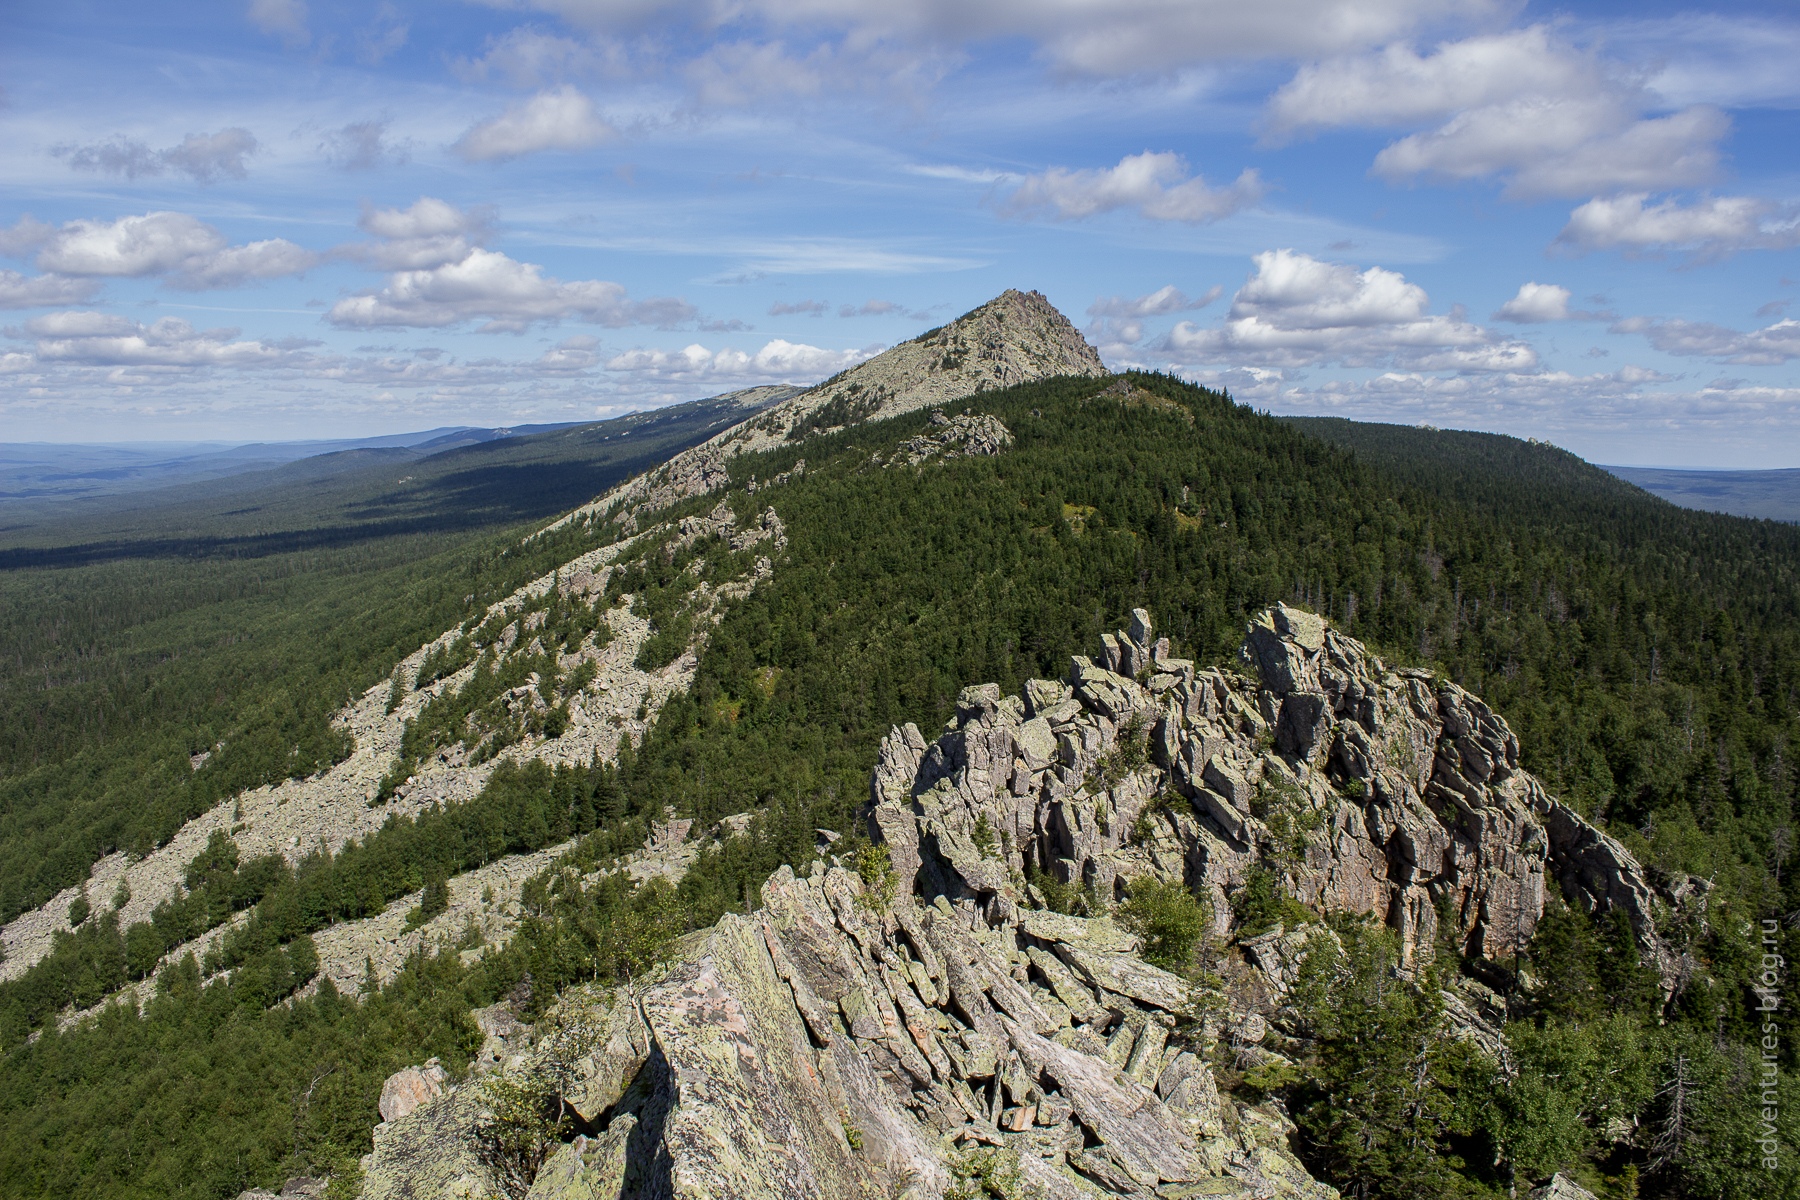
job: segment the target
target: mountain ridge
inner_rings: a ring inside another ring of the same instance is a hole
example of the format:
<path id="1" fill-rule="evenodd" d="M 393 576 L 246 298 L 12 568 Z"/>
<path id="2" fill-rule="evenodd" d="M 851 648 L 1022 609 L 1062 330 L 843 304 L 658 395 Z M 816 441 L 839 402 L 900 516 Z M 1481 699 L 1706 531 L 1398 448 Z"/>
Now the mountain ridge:
<path id="1" fill-rule="evenodd" d="M 1683 687 L 1697 660 L 1673 634 L 1699 618 L 1710 640 L 1732 635 L 1647 573 L 1632 592 L 1569 572 L 1564 545 L 1507 514 L 1434 498 L 1429 472 L 1407 489 L 1334 449 L 1169 378 L 1063 376 L 946 412 L 903 414 L 880 426 L 825 426 L 725 461 L 722 493 L 635 499 L 555 532 L 585 550 L 443 633 L 357 702 L 375 742 L 340 807 L 380 827 L 291 868 L 194 958 L 179 944 L 154 987 L 37 1040 L 11 1071 L 105 1035 L 125 1045 L 206 1012 L 238 1012 L 232 1031 L 292 1027 L 310 1037 L 405 1001 L 445 1021 L 397 1062 L 336 1061 L 332 1146 L 350 1147 L 382 1115 L 367 1193 L 443 1192 L 443 1168 L 540 1197 L 663 1178 L 735 1178 L 734 1156 L 779 1142 L 835 1179 L 900 1154 L 948 1192 L 1027 1175 L 1120 1193 L 1218 1194 L 1327 1179 L 1386 1197 L 1526 1186 L 1568 1163 L 1517 1140 L 1533 1088 L 1562 1089 L 1570 1026 L 1532 1022 L 1600 1003 L 1670 1021 L 1606 1044 L 1632 1080 L 1665 1045 L 1709 1064 L 1723 1051 L 1683 1041 L 1684 1006 L 1732 996 L 1731 960 L 1718 954 L 1737 885 L 1692 869 L 1631 807 L 1643 801 L 1566 757 L 1596 725 L 1589 707 L 1623 687 L 1639 708 L 1682 699 L 1668 684 L 1633 682 L 1635 642 Z M 761 1063 L 790 1048 L 807 1071 L 873 1082 L 854 1120 L 800 1081 L 710 1124 L 703 1093 L 728 1101 L 749 1049 Z M 1332 1131 L 1345 1118 L 1416 1138 L 1382 1108 L 1386 1093 L 1428 1107 L 1491 1094 L 1500 1107 L 1410 1159 Z M 1168 988 L 1216 989 L 1226 998 L 1202 1071 L 1176 1067 Z M 1138 1110 L 1178 1150 L 1181 1106 L 1229 1126 L 1193 1178 L 1106 1113 Z M 866 790 L 878 808 L 872 840 L 919 895 L 877 931 L 859 903 L 885 891 L 845 806 Z M 1580 1115 L 1577 1151 L 1642 1157 L 1661 1121 L 1649 1093 L 1617 1102 L 1646 1132 Z M 1774 706 L 1788 684 L 1779 658 L 1706 646 Z M 194 906 L 257 879 L 260 858 L 210 876 L 197 858 L 185 873 Z M 864 962 L 866 1009 L 814 976 L 831 949 Z M 1110 633 L 1100 619 L 1136 607 L 1162 613 L 1189 666 L 1138 624 Z M 986 1004 L 1004 1050 L 993 1077 L 968 1067 Z M 222 1123 L 260 1182 L 288 1160 Z M 577 1066 L 583 1012 L 604 1021 L 600 1072 Z M 1340 631 L 1353 627 L 1394 655 L 1447 665 L 1387 670 Z M 1687 710 L 1709 772 L 1717 692 Z M 1288 596 L 1253 624 L 1251 659 L 1234 656 L 1254 599 Z M 122 1078 L 70 1101 L 102 1111 L 137 1084 Z M 497 1177 L 496 1150 L 529 1145 L 545 1159 Z M 1427 1076 L 1367 1057 L 1424 1046 Z M 438 789 L 450 772 L 486 775 L 465 801 Z M 51 946 L 106 947 L 93 918 Z M 1655 1177 L 1659 1195 L 1706 1168 L 1698 1158 Z M 1040 1045 L 1057 1004 L 1072 1017 L 1059 1050 Z M 574 1075 L 632 1086 L 597 1104 Z M 354 1158 L 313 1164 L 354 1192 Z M 1550 672 L 1566 668 L 1615 682 L 1583 692 Z M 1391 1083 L 1365 1101 L 1353 1091 L 1368 1070 Z M 1585 986 L 1581 954 L 1615 954 Z M 480 874 L 545 861 L 530 879 Z"/>

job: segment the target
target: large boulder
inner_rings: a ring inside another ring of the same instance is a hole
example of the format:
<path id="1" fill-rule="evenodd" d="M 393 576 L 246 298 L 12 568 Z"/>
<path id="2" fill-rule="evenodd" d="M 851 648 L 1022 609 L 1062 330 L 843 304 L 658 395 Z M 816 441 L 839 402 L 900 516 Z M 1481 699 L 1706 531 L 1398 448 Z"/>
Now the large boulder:
<path id="1" fill-rule="evenodd" d="M 394 1121 L 409 1114 L 442 1094 L 448 1074 L 435 1057 L 420 1067 L 408 1067 L 392 1075 L 385 1081 L 379 1100 L 378 1109 L 384 1122 Z"/>

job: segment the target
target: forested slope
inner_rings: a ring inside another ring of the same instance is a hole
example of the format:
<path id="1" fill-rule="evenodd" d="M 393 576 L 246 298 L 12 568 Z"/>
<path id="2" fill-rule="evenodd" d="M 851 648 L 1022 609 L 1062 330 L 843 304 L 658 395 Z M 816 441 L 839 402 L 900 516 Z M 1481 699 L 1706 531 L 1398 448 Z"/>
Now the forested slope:
<path id="1" fill-rule="evenodd" d="M 398 660 L 467 614 L 585 548 L 577 535 L 518 544 L 538 521 L 652 466 L 792 389 L 768 389 L 745 403 L 723 398 L 531 437 L 484 443 L 418 461 L 372 462 L 358 468 L 307 461 L 229 480 L 74 505 L 58 520 L 17 521 L 0 535 L 0 791 L 0 922 L 82 879 L 91 863 L 116 849 L 148 849 L 218 799 L 272 780 L 307 775 L 345 752 L 327 720 L 346 699 L 387 674 Z"/>
<path id="2" fill-rule="evenodd" d="M 535 1015 L 567 984 L 630 979 L 667 939 L 755 904 L 755 888 L 778 863 L 810 861 L 817 827 L 849 830 L 881 738 L 895 722 L 943 723 L 963 685 L 1058 676 L 1133 607 L 1149 607 L 1181 651 L 1206 664 L 1233 659 L 1249 614 L 1277 600 L 1313 608 L 1396 663 L 1421 663 L 1483 695 L 1513 724 L 1528 768 L 1668 876 L 1711 878 L 1704 919 L 1669 929 L 1692 959 L 1682 987 L 1665 1007 L 1646 992 L 1635 949 L 1573 912 L 1548 920 L 1527 961 L 1498 965 L 1518 1017 L 1511 1069 L 1473 1060 L 1435 1066 L 1423 1113 L 1395 1112 L 1386 1076 L 1419 1066 L 1386 1058 L 1302 1059 L 1291 1073 L 1245 1074 L 1238 1087 L 1283 1095 L 1302 1118 L 1302 1153 L 1324 1178 L 1359 1143 L 1356 1176 L 1332 1181 L 1374 1197 L 1422 1195 L 1421 1155 L 1451 1164 L 1429 1186 L 1488 1196 L 1570 1165 L 1616 1195 L 1768 1195 L 1740 1169 L 1751 1126 L 1741 1092 L 1754 1066 L 1751 919 L 1793 911 L 1792 758 L 1800 683 L 1795 531 L 1675 511 L 1541 450 L 1512 443 L 1522 487 L 1465 470 L 1455 446 L 1343 447 L 1164 377 L 1135 376 L 1127 393 L 1091 379 L 1052 380 L 977 397 L 968 406 L 1002 420 L 1015 440 L 1005 454 L 901 466 L 895 447 L 930 428 L 920 413 L 732 461 L 730 500 L 743 516 L 771 504 L 785 521 L 789 546 L 767 581 L 728 611 L 702 653 L 691 695 L 670 699 L 643 745 L 614 767 L 499 772 L 478 799 L 405 821 L 294 872 L 223 863 L 193 886 L 227 908 L 254 904 L 235 972 L 202 988 L 198 966 L 171 971 L 142 1019 L 124 1012 L 27 1042 L 26 1029 L 124 976 L 123 934 L 97 914 L 64 952 L 0 993 L 0 1193 L 223 1197 L 309 1169 L 354 1174 L 385 1074 L 433 1054 L 460 1063 L 478 1041 L 467 1011 L 510 994 Z M 588 834 L 571 867 L 528 888 L 521 931 L 506 948 L 466 966 L 454 952 L 415 961 L 392 986 L 356 999 L 330 992 L 270 1008 L 306 971 L 305 934 L 502 850 L 532 849 Z M 1391 982 L 1378 940 L 1345 929 L 1355 987 L 1309 1010 L 1322 1047 L 1385 1045 L 1435 1019 L 1428 991 Z M 636 844 L 667 805 L 702 822 L 750 809 L 763 815 L 670 887 L 579 875 Z M 632 551 L 633 592 L 652 595 L 686 565 L 651 541 Z M 1694 1122 L 1668 1146 L 1668 1079 L 1677 1062 Z M 1239 914 L 1284 912 L 1268 878 Z M 805 457 L 806 473 L 748 495 L 747 480 L 774 478 Z M 1617 1120 L 1651 1132 L 1618 1140 Z M 667 515 L 705 512 L 711 495 Z"/>

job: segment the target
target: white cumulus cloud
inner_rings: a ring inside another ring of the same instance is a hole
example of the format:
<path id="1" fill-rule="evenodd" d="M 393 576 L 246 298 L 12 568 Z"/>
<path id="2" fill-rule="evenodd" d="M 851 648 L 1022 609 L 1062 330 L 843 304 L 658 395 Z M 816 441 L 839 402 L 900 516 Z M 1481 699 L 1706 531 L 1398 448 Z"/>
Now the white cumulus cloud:
<path id="1" fill-rule="evenodd" d="M 345 248 L 340 252 L 366 260 L 385 270 L 426 270 L 461 261 L 491 237 L 494 211 L 487 206 L 464 210 L 435 197 L 422 197 L 406 209 L 365 207 L 357 224 L 378 241 Z"/>
<path id="2" fill-rule="evenodd" d="M 616 136 L 616 130 L 599 116 L 590 98 L 570 85 L 540 92 L 528 100 L 468 129 L 452 148 L 467 161 L 503 161 L 546 150 L 573 151 L 585 149 Z"/>
<path id="3" fill-rule="evenodd" d="M 1374 173 L 1396 180 L 1423 175 L 1458 181 L 1505 175 L 1507 196 L 1520 199 L 1576 195 L 1617 188 L 1657 188 L 1705 183 L 1718 172 L 1718 144 L 1729 130 L 1729 119 L 1717 109 L 1699 106 L 1663 117 L 1640 119 L 1630 107 L 1610 97 L 1529 97 L 1462 113 L 1437 130 L 1411 135 L 1383 149 L 1374 161 Z"/>
<path id="4" fill-rule="evenodd" d="M 219 230 L 185 213 L 154 212 L 107 221 L 79 219 L 56 228 L 23 219 L 4 241 L 12 252 L 35 246 L 38 268 L 66 276 L 105 277 L 165 276 L 171 286 L 191 290 L 233 287 L 256 281 L 300 274 L 318 264 L 319 256 L 285 239 L 268 239 L 233 247 Z"/>
<path id="5" fill-rule="evenodd" d="M 1203 308 L 1219 298 L 1223 291 L 1222 286 L 1215 285 L 1197 298 L 1191 298 L 1171 284 L 1139 297 L 1111 296 L 1098 298 L 1087 310 L 1089 316 L 1094 318 L 1085 331 L 1103 355 L 1117 356 L 1141 341 L 1144 335 L 1143 322 L 1147 318 Z"/>
<path id="6" fill-rule="evenodd" d="M 1124 157 L 1115 167 L 1094 169 L 1050 168 L 1042 173 L 1026 176 L 1001 205 L 1003 213 L 1025 216 L 1043 214 L 1055 220 L 1079 219 L 1118 209 L 1129 209 L 1148 219 L 1197 223 L 1215 222 L 1261 200 L 1267 189 L 1254 169 L 1244 171 L 1232 185 L 1214 188 L 1199 176 L 1190 176 L 1184 159 L 1172 152 L 1147 152 Z"/>
<path id="7" fill-rule="evenodd" d="M 0 309 L 20 309 L 61 306 L 86 302 L 98 291 L 99 285 L 92 280 L 66 278 L 53 275 L 26 276 L 16 271 L 0 270 Z"/>
<path id="8" fill-rule="evenodd" d="M 1687 251 L 1707 258 L 1750 249 L 1784 249 L 1800 246 L 1800 212 L 1762 199 L 1743 196 L 1708 196 L 1686 206 L 1672 199 L 1649 205 L 1647 192 L 1592 199 L 1574 210 L 1557 241 L 1576 252 L 1611 249 L 1631 251 Z"/>
<path id="9" fill-rule="evenodd" d="M 1325 262 L 1286 248 L 1255 255 L 1256 270 L 1239 290 L 1222 325 L 1208 329 L 1183 321 L 1170 332 L 1164 349 L 1184 362 L 1287 367 L 1333 362 L 1354 367 L 1397 365 L 1416 370 L 1518 371 L 1536 368 L 1536 354 L 1527 343 L 1499 339 L 1456 313 L 1430 314 L 1427 292 L 1398 273 L 1374 266 L 1360 272 L 1348 264 Z"/>
<path id="10" fill-rule="evenodd" d="M 380 290 L 341 299 L 326 314 L 332 324 L 346 328 L 413 327 L 436 328 L 482 320 L 481 332 L 518 332 L 534 324 L 573 318 L 614 327 L 636 324 L 671 325 L 694 318 L 695 309 L 679 299 L 664 297 L 630 301 L 622 284 L 591 280 L 566 282 L 544 276 L 541 265 L 519 262 L 499 252 L 475 247 L 460 259 L 429 268 L 397 271 Z"/>
<path id="11" fill-rule="evenodd" d="M 147 326 L 116 315 L 87 311 L 53 313 L 26 322 L 25 331 L 37 339 L 32 357 L 39 364 L 62 364 L 83 366 L 183 369 L 218 366 L 231 367 L 269 366 L 281 363 L 292 353 L 259 341 L 238 341 L 236 329 L 198 330 L 181 318 L 167 317 Z"/>
<path id="12" fill-rule="evenodd" d="M 1515 296 L 1494 313 L 1495 320 L 1517 323 L 1539 323 L 1565 320 L 1571 316 L 1569 305 L 1571 294 L 1568 289 L 1555 285 L 1527 282 L 1521 286 Z"/>
<path id="13" fill-rule="evenodd" d="M 1406 44 L 1303 66 L 1271 99 L 1264 122 L 1276 140 L 1311 130 L 1352 126 L 1382 128 L 1436 124 L 1403 137 L 1377 154 L 1373 173 L 1396 181 L 1425 177 L 1451 181 L 1503 178 L 1507 196 L 1524 199 L 1614 190 L 1685 186 L 1705 182 L 1718 171 L 1719 145 L 1730 125 L 1720 110 L 1701 104 L 1658 115 L 1659 101 L 1629 70 L 1561 42 L 1547 26 L 1535 27 L 1442 43 L 1423 55 Z"/>
<path id="14" fill-rule="evenodd" d="M 1552 42 L 1547 26 L 1538 26 L 1441 44 L 1433 53 L 1421 54 L 1406 44 L 1393 44 L 1375 53 L 1304 65 L 1269 101 L 1266 122 L 1271 134 L 1280 137 L 1304 131 L 1352 125 L 1385 126 L 1437 119 L 1461 110 L 1506 101 L 1525 93 L 1565 93 L 1589 89 L 1598 81 L 1595 63 Z"/>

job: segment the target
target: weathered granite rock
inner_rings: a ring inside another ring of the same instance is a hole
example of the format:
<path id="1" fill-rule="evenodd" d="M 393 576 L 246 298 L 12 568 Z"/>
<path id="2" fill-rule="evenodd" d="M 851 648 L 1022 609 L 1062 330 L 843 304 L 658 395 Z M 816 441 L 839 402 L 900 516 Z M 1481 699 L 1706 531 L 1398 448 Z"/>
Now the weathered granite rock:
<path id="1" fill-rule="evenodd" d="M 375 1127 L 372 1151 L 364 1159 L 363 1200 L 487 1200 L 499 1192 L 498 1184 L 484 1160 L 477 1130 L 488 1114 L 478 1086 L 467 1084 L 450 1089 L 445 1096 L 402 1117 Z"/>
<path id="2" fill-rule="evenodd" d="M 278 1192 L 260 1188 L 250 1189 L 241 1192 L 235 1200 L 320 1200 L 327 1192 L 329 1180 L 306 1176 L 289 1178 Z"/>
<path id="3" fill-rule="evenodd" d="M 407 1067 L 389 1077 L 385 1082 L 379 1099 L 378 1108 L 384 1122 L 399 1120 L 442 1094 L 448 1074 L 435 1057 L 421 1067 Z"/>
<path id="4" fill-rule="evenodd" d="M 1013 443 L 1012 434 L 1002 422 L 988 414 L 946 416 L 941 410 L 933 410 L 930 416 L 932 427 L 928 432 L 903 442 L 897 447 L 889 464 L 898 463 L 916 465 L 936 459 L 997 455 Z"/>

